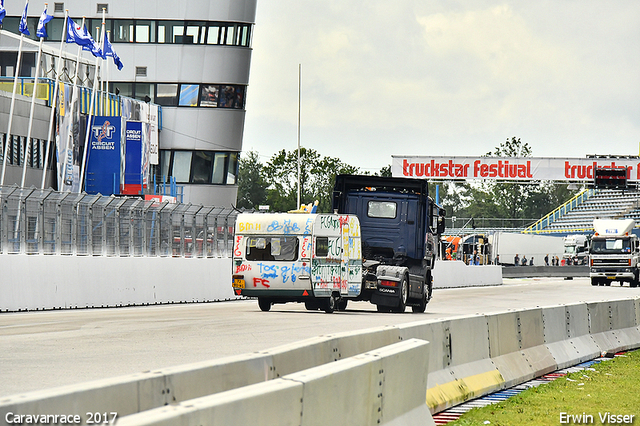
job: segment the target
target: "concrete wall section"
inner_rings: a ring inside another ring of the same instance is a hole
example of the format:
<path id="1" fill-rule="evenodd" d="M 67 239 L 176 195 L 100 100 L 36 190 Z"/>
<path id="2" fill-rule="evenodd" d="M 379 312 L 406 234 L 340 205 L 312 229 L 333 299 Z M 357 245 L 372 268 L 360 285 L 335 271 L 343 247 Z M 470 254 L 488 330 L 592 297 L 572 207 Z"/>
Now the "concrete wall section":
<path id="1" fill-rule="evenodd" d="M 0 268 L 2 275 L 0 282 L 0 311 L 120 306 L 188 302 L 199 302 L 236 299 L 230 284 L 231 258 L 136 258 L 104 257 L 0 255 Z"/>
<path id="2" fill-rule="evenodd" d="M 149 411 L 121 418 L 117 424 L 126 426 L 137 425 L 274 425 L 315 425 L 340 424 L 375 425 L 379 424 L 434 425 L 423 399 L 428 361 L 428 342 L 412 339 L 339 361 L 294 373 L 281 378 Z M 423 371 L 422 375 L 416 376 L 416 371 Z"/>
<path id="3" fill-rule="evenodd" d="M 460 261 L 442 261 L 438 260 L 435 264 L 433 271 L 433 280 L 434 288 L 449 288 L 460 287 L 481 286 L 502 285 L 502 269 L 500 266 L 490 265 L 477 266 L 467 265 Z"/>

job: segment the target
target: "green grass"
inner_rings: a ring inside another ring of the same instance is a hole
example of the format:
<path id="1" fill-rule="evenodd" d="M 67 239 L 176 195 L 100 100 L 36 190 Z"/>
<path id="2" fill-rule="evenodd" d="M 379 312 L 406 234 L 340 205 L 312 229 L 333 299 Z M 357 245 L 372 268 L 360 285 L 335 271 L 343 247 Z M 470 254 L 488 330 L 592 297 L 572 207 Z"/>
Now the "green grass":
<path id="1" fill-rule="evenodd" d="M 595 364 L 589 369 L 583 370 L 527 390 L 503 402 L 471 410 L 449 425 L 454 426 L 489 425 L 496 426 L 542 425 L 579 424 L 576 420 L 572 421 L 566 416 L 561 423 L 561 414 L 580 416 L 590 424 L 600 425 L 609 423 L 600 421 L 600 415 L 604 416 L 607 412 L 613 415 L 623 415 L 634 416 L 631 424 L 640 425 L 640 351 L 636 350 L 610 360 Z M 621 416 L 615 424 L 624 424 Z M 586 417 L 582 414 L 591 415 L 592 419 Z"/>

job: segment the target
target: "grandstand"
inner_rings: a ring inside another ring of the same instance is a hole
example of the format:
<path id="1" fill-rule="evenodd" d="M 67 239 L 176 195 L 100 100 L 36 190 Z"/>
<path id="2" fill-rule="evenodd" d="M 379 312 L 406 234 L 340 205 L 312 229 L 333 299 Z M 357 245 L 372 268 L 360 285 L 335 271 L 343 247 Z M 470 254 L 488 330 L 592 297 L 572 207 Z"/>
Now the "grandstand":
<path id="1" fill-rule="evenodd" d="M 634 219 L 640 225 L 640 192 L 636 189 L 586 189 L 539 220 L 532 220 L 525 224 L 523 219 L 522 224 L 506 219 L 490 219 L 476 218 L 473 226 L 470 218 L 458 218 L 458 222 L 449 222 L 445 234 L 450 235 L 490 234 L 497 231 L 520 233 L 566 235 L 578 233 L 593 233 L 593 220 L 597 218 L 604 219 Z"/>
<path id="2" fill-rule="evenodd" d="M 588 233 L 593 232 L 593 220 L 597 218 L 602 219 L 633 219 L 640 222 L 640 191 L 633 189 L 620 190 L 616 189 L 603 189 L 593 190 L 589 189 L 584 191 L 528 228 L 523 232 L 534 233 L 552 233 L 557 234 Z"/>

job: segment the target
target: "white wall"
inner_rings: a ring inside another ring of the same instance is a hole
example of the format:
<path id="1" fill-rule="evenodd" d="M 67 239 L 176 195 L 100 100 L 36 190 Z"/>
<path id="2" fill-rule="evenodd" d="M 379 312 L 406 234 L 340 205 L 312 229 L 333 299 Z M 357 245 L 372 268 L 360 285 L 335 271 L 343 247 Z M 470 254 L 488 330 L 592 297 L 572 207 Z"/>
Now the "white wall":
<path id="1" fill-rule="evenodd" d="M 441 261 L 436 261 L 433 273 L 433 282 L 434 288 L 448 288 L 459 287 L 482 286 L 500 285 L 503 283 L 502 278 L 502 267 L 494 265 L 472 266 L 464 264 L 462 261 Z"/>
<path id="2" fill-rule="evenodd" d="M 227 258 L 147 258 L 59 256 L 2 255 L 0 259 L 0 311 L 6 311 L 136 305 L 185 302 L 202 302 L 235 299 L 231 286 L 231 259 Z"/>

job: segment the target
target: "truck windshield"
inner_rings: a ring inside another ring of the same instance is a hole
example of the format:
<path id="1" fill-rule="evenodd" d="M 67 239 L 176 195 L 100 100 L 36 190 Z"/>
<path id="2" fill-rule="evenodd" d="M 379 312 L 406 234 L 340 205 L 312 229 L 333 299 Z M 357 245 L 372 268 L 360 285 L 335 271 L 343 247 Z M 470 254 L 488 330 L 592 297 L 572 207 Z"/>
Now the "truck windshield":
<path id="1" fill-rule="evenodd" d="M 273 261 L 294 261 L 298 259 L 298 249 L 299 245 L 298 238 L 293 236 L 279 236 L 277 237 L 250 237 L 246 238 L 246 259 L 250 261 L 268 260 Z"/>
<path id="2" fill-rule="evenodd" d="M 565 246 L 564 249 L 564 253 L 567 254 L 574 254 L 575 252 L 575 247 L 573 246 Z"/>
<path id="3" fill-rule="evenodd" d="M 592 242 L 592 246 L 591 253 L 602 253 L 604 254 L 609 253 L 631 253 L 631 243 L 630 239 L 616 239 L 612 238 L 610 239 L 594 239 Z"/>

